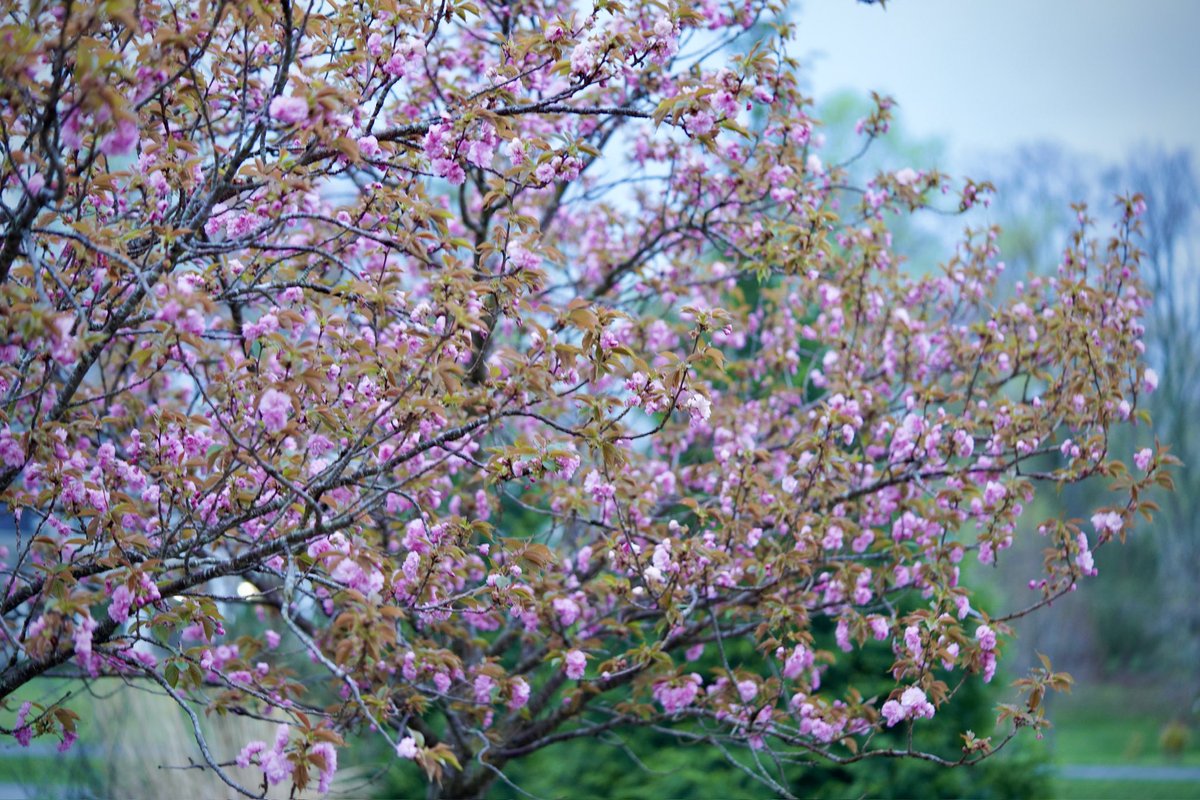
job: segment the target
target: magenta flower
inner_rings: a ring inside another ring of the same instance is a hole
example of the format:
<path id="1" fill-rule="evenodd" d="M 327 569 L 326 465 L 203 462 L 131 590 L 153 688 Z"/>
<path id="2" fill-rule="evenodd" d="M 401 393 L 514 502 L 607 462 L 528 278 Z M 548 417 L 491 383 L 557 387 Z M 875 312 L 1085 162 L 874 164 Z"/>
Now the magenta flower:
<path id="1" fill-rule="evenodd" d="M 999 503 L 1007 494 L 1006 488 L 1000 483 L 989 481 L 986 485 L 983 497 L 986 506 L 991 507 Z"/>
<path id="2" fill-rule="evenodd" d="M 134 148 L 139 140 L 139 133 L 137 123 L 131 120 L 121 120 L 113 131 L 108 134 L 101 142 L 99 149 L 103 154 L 110 156 L 119 156 L 128 155 Z"/>
<path id="3" fill-rule="evenodd" d="M 899 700 L 888 700 L 882 708 L 881 712 L 887 721 L 890 728 L 905 719 L 926 718 L 933 718 L 935 711 L 933 705 L 927 701 L 926 695 L 920 688 L 914 686 L 906 688 Z"/>
<path id="4" fill-rule="evenodd" d="M 586 656 L 581 650 L 570 650 L 565 657 L 565 667 L 567 678 L 574 680 L 579 680 L 583 678 L 586 670 Z"/>
<path id="5" fill-rule="evenodd" d="M 116 622 L 121 623 L 128 619 L 130 613 L 130 609 L 135 599 L 132 591 L 122 582 L 113 592 L 111 596 L 111 603 L 108 610 L 109 617 Z"/>
<path id="6" fill-rule="evenodd" d="M 507 706 L 511 710 L 516 710 L 525 706 L 530 698 L 531 688 L 525 678 L 517 677 L 510 682 L 510 699 Z"/>
<path id="7" fill-rule="evenodd" d="M 991 651 L 995 649 L 997 642 L 997 638 L 995 632 L 988 625 L 982 625 L 977 627 L 975 633 L 975 637 L 979 643 L 982 650 Z"/>
<path id="8" fill-rule="evenodd" d="M 272 119 L 287 125 L 295 124 L 307 120 L 309 113 L 309 107 L 307 99 L 294 96 L 278 96 L 272 99 L 269 108 L 269 113 Z"/>
<path id="9" fill-rule="evenodd" d="M 895 700 L 888 700 L 883 706 L 881 711 L 886 720 L 889 727 L 896 725 L 906 717 L 906 714 L 900 703 Z"/>
<path id="10" fill-rule="evenodd" d="M 1098 533 L 1103 533 L 1107 531 L 1113 534 L 1119 533 L 1123 526 L 1123 519 L 1119 513 L 1111 511 L 1094 513 L 1091 518 L 1092 523 Z"/>
<path id="11" fill-rule="evenodd" d="M 32 703 L 26 700 L 20 707 L 18 711 L 17 719 L 13 734 L 22 747 L 28 747 L 32 738 L 33 731 L 25 722 L 32 707 Z"/>
<path id="12" fill-rule="evenodd" d="M 914 718 L 919 717 L 930 718 L 934 716 L 935 710 L 932 704 L 928 702 L 925 693 L 919 688 L 914 686 L 906 689 L 902 694 L 900 704 L 906 711 L 908 716 Z"/>
<path id="13" fill-rule="evenodd" d="M 1089 548 L 1089 542 L 1085 533 L 1080 532 L 1077 537 L 1077 544 L 1079 548 L 1079 552 L 1074 561 L 1084 574 L 1091 575 L 1096 575 L 1093 555 Z"/>
<path id="14" fill-rule="evenodd" d="M 235 761 L 238 767 L 246 768 L 251 765 L 253 757 L 267 749 L 267 744 L 260 740 L 255 740 L 248 743 L 240 752 Z"/>
<path id="15" fill-rule="evenodd" d="M 484 672 L 476 676 L 473 684 L 474 698 L 476 702 L 482 705 L 491 705 L 492 696 L 492 691 L 496 685 L 496 681 Z"/>
<path id="16" fill-rule="evenodd" d="M 695 700 L 702 684 L 702 678 L 696 673 L 692 673 L 682 678 L 674 681 L 656 683 L 653 690 L 654 695 L 668 714 L 673 714 L 691 705 Z"/>
<path id="17" fill-rule="evenodd" d="M 331 743 L 322 741 L 313 746 L 310 752 L 321 756 L 324 760 L 325 766 L 320 772 L 318 787 L 318 793 L 323 794 L 328 792 L 333 778 L 337 770 L 337 750 Z"/>
<path id="18" fill-rule="evenodd" d="M 259 413 L 268 431 L 279 432 L 287 425 L 292 409 L 291 397 L 274 389 L 267 389 L 259 400 Z"/>
<path id="19" fill-rule="evenodd" d="M 0 431 L 0 459 L 6 467 L 19 467 L 23 465 L 25 460 L 24 450 L 19 441 L 12 436 L 9 426 L 5 425 Z"/>
<path id="20" fill-rule="evenodd" d="M 269 749 L 267 744 L 260 740 L 251 741 L 241 751 L 234 762 L 240 767 L 247 768 L 252 764 L 254 758 L 258 756 L 258 765 L 262 770 L 269 785 L 277 785 L 292 775 L 294 764 L 287 757 L 285 752 L 289 737 L 289 725 L 279 724 L 273 748 Z M 336 770 L 336 757 L 334 757 L 332 765 Z M 332 778 L 332 771 L 328 777 Z"/>
<path id="21" fill-rule="evenodd" d="M 416 744 L 414 738 L 410 736 L 402 739 L 396 746 L 396 753 L 398 757 L 406 759 L 415 759 L 418 754 L 418 749 Z"/>

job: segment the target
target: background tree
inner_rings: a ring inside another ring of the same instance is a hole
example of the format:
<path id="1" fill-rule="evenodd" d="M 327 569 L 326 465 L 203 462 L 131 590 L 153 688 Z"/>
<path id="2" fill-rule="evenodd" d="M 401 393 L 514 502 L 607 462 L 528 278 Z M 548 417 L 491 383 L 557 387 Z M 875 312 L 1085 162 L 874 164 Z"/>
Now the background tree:
<path id="1" fill-rule="evenodd" d="M 1195 210 L 1200 199 L 1193 162 L 1187 152 L 1150 151 L 1132 157 L 1124 169 L 1111 176 L 1106 185 L 1143 186 L 1148 200 L 1144 239 L 1147 282 L 1153 298 L 1146 314 L 1147 357 L 1162 373 L 1161 394 L 1155 394 L 1148 406 L 1156 420 L 1156 428 L 1178 458 L 1188 465 L 1200 464 L 1200 434 L 1192 423 L 1200 413 L 1200 287 L 1196 279 L 1200 265 L 1199 238 Z M 1194 468 L 1182 472 L 1179 491 L 1162 497 L 1163 514 L 1153 539 L 1158 558 L 1158 574 L 1143 577 L 1146 585 L 1185 587 L 1200 568 L 1200 533 L 1195 522 L 1200 516 L 1200 477 Z M 1200 701 L 1200 678 L 1192 668 L 1200 658 L 1200 610 L 1188 592 L 1164 590 L 1156 622 L 1163 641 L 1176 642 L 1164 653 L 1180 675 L 1190 675 L 1187 687 L 1192 703 Z"/>
<path id="2" fill-rule="evenodd" d="M 1107 164 L 1046 143 L 1020 149 L 1011 159 L 989 158 L 998 196 L 991 213 L 1003 229 L 999 242 L 1008 264 L 1049 274 L 1054 266 L 1053 252 L 1068 216 L 1062 212 L 1072 198 L 1088 198 L 1098 205 L 1113 193 L 1135 186 L 1142 190 L 1148 205 L 1139 244 L 1147 252 L 1142 264 L 1154 299 L 1145 312 L 1147 360 L 1161 376 L 1160 389 L 1143 402 L 1156 421 L 1156 431 L 1185 464 L 1194 464 L 1200 455 L 1187 422 L 1196 403 L 1197 358 L 1191 333 L 1196 321 L 1196 178 L 1189 153 L 1139 149 L 1120 163 Z M 1193 595 L 1184 589 L 1183 573 L 1195 568 L 1200 539 L 1195 528 L 1194 492 L 1181 491 L 1162 495 L 1164 514 L 1119 553 L 1105 553 L 1096 563 L 1107 576 L 1105 592 L 1092 586 L 1057 605 L 1051 620 L 1027 628 L 1020 647 L 1027 652 L 1047 652 L 1072 673 L 1122 679 L 1153 673 L 1173 706 L 1186 710 L 1200 694 L 1195 678 L 1196 639 Z M 1046 502 L 1063 503 L 1076 514 L 1082 514 L 1103 496 L 1103 489 L 1095 485 L 1079 485 Z M 1124 425 L 1112 432 L 1113 448 L 1132 453 L 1154 441 L 1146 429 Z M 1029 548 L 1023 569 L 1041 558 L 1034 548 Z M 1023 567 L 1011 562 L 1005 575 L 1012 580 Z M 1186 484 L 1196 477 L 1186 469 L 1176 477 Z"/>
<path id="3" fill-rule="evenodd" d="M 967 212 L 989 188 L 904 166 L 857 185 L 823 151 L 775 3 L 597 6 L 571 15 L 553 3 L 283 3 L 14 6 L 0 30 L 4 237 L 0 249 L 0 497 L 22 519 L 5 574 L 0 694 L 15 716 L 6 733 L 74 740 L 78 717 L 63 701 L 34 705 L 16 694 L 34 680 L 121 675 L 171 697 L 193 723 L 203 763 L 231 787 L 251 797 L 279 784 L 326 791 L 346 735 L 374 736 L 423 769 L 433 795 L 479 796 L 517 760 L 558 743 L 638 729 L 717 753 L 773 794 L 795 795 L 793 761 L 916 758 L 947 765 L 975 764 L 1027 727 L 1041 727 L 1043 694 L 1068 682 L 1046 664 L 1021 682 L 1022 702 L 1000 708 L 1000 738 L 966 732 L 954 747 L 917 735 L 949 702 L 994 675 L 1009 623 L 1068 592 L 1093 569 L 1093 552 L 1123 534 L 1171 458 L 1149 448 L 1127 469 L 1107 437 L 1158 383 L 1142 365 L 1141 196 L 1123 198 L 1112 237 L 1099 241 L 1081 208 L 1055 276 L 1028 280 L 1000 301 L 994 230 L 972 229 L 939 270 L 910 275 L 892 246 L 888 220 L 928 207 Z M 1002 560 L 1035 487 L 1099 477 L 1116 491 L 1086 522 L 1038 520 L 1048 551 L 1031 599 L 1015 608 L 982 607 L 960 563 Z M 275 738 L 213 753 L 198 714 L 240 714 L 279 722 Z M 881 97 L 856 132 L 866 143 L 888 130 L 891 101 Z"/>

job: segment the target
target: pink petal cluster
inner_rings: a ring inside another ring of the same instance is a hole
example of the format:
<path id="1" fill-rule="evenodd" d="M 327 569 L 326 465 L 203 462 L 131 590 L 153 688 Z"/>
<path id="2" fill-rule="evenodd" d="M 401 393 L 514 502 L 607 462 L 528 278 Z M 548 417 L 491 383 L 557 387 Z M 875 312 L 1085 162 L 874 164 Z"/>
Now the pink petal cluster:
<path id="1" fill-rule="evenodd" d="M 290 125 L 303 122 L 309 118 L 309 105 L 306 98 L 294 96 L 277 96 L 270 102 L 269 113 L 271 118 L 286 125 Z"/>
<path id="2" fill-rule="evenodd" d="M 132 152 L 139 140 L 139 132 L 137 123 L 132 120 L 124 119 L 119 122 L 114 130 L 107 135 L 102 141 L 99 148 L 102 153 L 109 156 L 124 156 Z"/>
<path id="3" fill-rule="evenodd" d="M 1090 575 L 1094 576 L 1097 572 L 1094 563 L 1094 558 L 1089 546 L 1087 535 L 1081 531 L 1077 537 L 1077 545 L 1079 551 L 1075 558 L 1075 563 L 1085 575 Z"/>
<path id="4" fill-rule="evenodd" d="M 453 185 L 462 185 L 466 178 L 466 173 L 458 159 L 459 137 L 453 126 L 447 123 L 438 123 L 430 126 L 423 142 L 424 153 L 429 160 L 434 174 L 445 179 Z"/>
<path id="5" fill-rule="evenodd" d="M 258 407 L 259 414 L 267 430 L 273 432 L 280 432 L 287 424 L 292 412 L 292 401 L 288 395 L 274 389 L 268 389 L 261 396 Z"/>
<path id="6" fill-rule="evenodd" d="M 338 761 L 337 750 L 331 743 L 322 741 L 314 745 L 311 749 L 311 753 L 318 754 L 324 758 L 325 766 L 320 772 L 318 787 L 318 792 L 324 794 L 329 791 L 333 777 L 336 773 Z"/>
<path id="7" fill-rule="evenodd" d="M 1124 523 L 1121 514 L 1114 511 L 1102 511 L 1092 515 L 1091 522 L 1098 533 L 1104 533 L 1117 534 L 1122 530 Z"/>
<path id="8" fill-rule="evenodd" d="M 108 614 L 113 621 L 121 623 L 128 619 L 135 598 L 134 594 L 125 583 L 120 583 L 112 593 Z"/>
<path id="9" fill-rule="evenodd" d="M 240 767 L 246 768 L 253 764 L 255 757 L 269 785 L 277 785 L 292 775 L 294 764 L 287 757 L 285 752 L 289 738 L 289 725 L 281 724 L 277 727 L 274 745 L 269 750 L 267 744 L 260 740 L 251 741 L 241 751 L 234 762 Z M 333 768 L 336 769 L 336 758 Z"/>
<path id="10" fill-rule="evenodd" d="M 20 443 L 12 434 L 8 425 L 4 425 L 0 432 L 0 459 L 6 467 L 16 468 L 22 466 L 25 461 L 25 453 Z"/>
<path id="11" fill-rule="evenodd" d="M 906 719 L 927 718 L 933 718 L 935 711 L 933 705 L 929 703 L 923 689 L 913 686 L 904 690 L 899 701 L 893 700 L 887 701 L 882 708 L 882 713 L 886 720 L 889 727 L 893 726 Z"/>
<path id="12" fill-rule="evenodd" d="M 975 632 L 975 637 L 979 645 L 981 653 L 980 659 L 983 672 L 983 678 L 985 682 L 990 682 L 994 676 L 997 666 L 997 656 L 995 651 L 997 644 L 997 638 L 994 630 L 989 625 L 980 625 Z"/>
<path id="13" fill-rule="evenodd" d="M 673 714 L 689 706 L 694 703 L 702 685 L 702 677 L 696 673 L 691 673 L 676 680 L 659 682 L 654 685 L 654 696 L 662 706 L 666 713 Z"/>
<path id="14" fill-rule="evenodd" d="M 32 707 L 32 703 L 28 701 L 22 703 L 19 709 L 13 731 L 14 736 L 22 747 L 28 747 L 31 741 L 33 733 L 32 729 L 26 724 L 26 720 Z"/>
<path id="15" fill-rule="evenodd" d="M 581 651 L 576 649 L 566 653 L 564 661 L 566 676 L 572 680 L 579 680 L 583 678 L 586 670 L 586 655 Z"/>
<path id="16" fill-rule="evenodd" d="M 510 710 L 517 710 L 523 707 L 527 704 L 531 694 L 531 688 L 527 681 L 523 678 L 518 676 L 512 679 L 509 684 L 510 699 L 507 705 Z"/>
<path id="17" fill-rule="evenodd" d="M 418 748 L 414 738 L 410 736 L 402 738 L 396 745 L 396 753 L 399 758 L 414 760 L 418 754 Z"/>

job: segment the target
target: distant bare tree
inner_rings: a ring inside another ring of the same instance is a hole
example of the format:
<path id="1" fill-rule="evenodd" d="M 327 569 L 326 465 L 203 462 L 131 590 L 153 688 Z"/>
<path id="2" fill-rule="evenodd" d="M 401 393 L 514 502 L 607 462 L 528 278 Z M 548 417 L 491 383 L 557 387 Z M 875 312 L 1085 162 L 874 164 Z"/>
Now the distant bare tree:
<path id="1" fill-rule="evenodd" d="M 1019 147 L 1009 158 L 994 158 L 970 171 L 995 183 L 998 192 L 992 210 L 1002 229 L 999 245 L 1010 287 L 1029 269 L 1052 274 L 1058 261 L 1061 233 L 1070 222 L 1070 203 L 1086 201 L 1096 214 L 1106 215 L 1116 193 L 1136 189 L 1146 197 L 1145 227 L 1136 244 L 1144 251 L 1145 280 L 1154 298 L 1145 315 L 1147 358 L 1161 376 L 1159 390 L 1142 401 L 1153 418 L 1157 435 L 1185 465 L 1174 474 L 1179 491 L 1157 497 L 1165 513 L 1138 533 L 1119 559 L 1099 566 L 1112 582 L 1099 591 L 1086 585 L 1022 632 L 1022 661 L 1044 651 L 1073 674 L 1139 670 L 1157 665 L 1179 679 L 1165 685 L 1172 696 L 1200 697 L 1200 607 L 1195 578 L 1200 569 L 1200 428 L 1192 422 L 1200 417 L 1200 217 L 1195 213 L 1200 195 L 1191 153 L 1145 149 L 1106 169 L 1095 160 L 1050 142 Z M 1134 451 L 1150 444 L 1141 428 L 1115 431 L 1108 445 L 1114 456 L 1130 464 Z M 1092 490 L 1082 487 L 1047 496 L 1048 502 L 1063 503 L 1078 516 L 1096 499 Z M 1021 552 L 1022 562 L 1005 565 L 1014 575 L 1042 557 L 1039 548 Z"/>
<path id="2" fill-rule="evenodd" d="M 1093 199 L 1097 189 L 1095 177 L 1104 167 L 1058 144 L 1045 141 L 1019 146 L 1010 158 L 991 158 L 976 171 L 997 186 L 994 210 L 1007 225 L 1002 228 L 1000 243 L 1003 258 L 1010 268 L 1009 275 L 1018 275 L 1030 270 L 1052 270 L 1061 253 L 1064 237 L 1072 221 L 1070 203 Z M 1102 197 L 1103 202 L 1094 206 L 1098 210 L 1106 207 L 1108 198 Z"/>
<path id="3" fill-rule="evenodd" d="M 1147 151 L 1134 157 L 1106 182 L 1112 191 L 1134 185 L 1146 195 L 1144 277 L 1154 296 L 1146 315 L 1148 359 L 1158 368 L 1162 378 L 1158 392 L 1146 399 L 1146 406 L 1154 418 L 1156 431 L 1185 464 L 1176 476 L 1179 491 L 1162 495 L 1163 514 L 1153 530 L 1159 551 L 1160 585 L 1176 589 L 1165 593 L 1160 620 L 1172 645 L 1167 649 L 1192 676 L 1191 691 L 1200 697 L 1200 675 L 1194 669 L 1200 658 L 1200 605 L 1195 578 L 1200 569 L 1200 459 L 1200 383 L 1200 231 L 1195 214 L 1200 195 L 1190 152 Z"/>

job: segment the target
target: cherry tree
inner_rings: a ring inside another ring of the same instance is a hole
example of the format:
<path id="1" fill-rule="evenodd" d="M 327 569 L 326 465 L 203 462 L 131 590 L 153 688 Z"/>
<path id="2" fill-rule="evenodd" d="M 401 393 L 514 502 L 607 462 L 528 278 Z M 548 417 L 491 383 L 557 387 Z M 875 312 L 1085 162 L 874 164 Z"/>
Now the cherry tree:
<path id="1" fill-rule="evenodd" d="M 277 785 L 326 792 L 348 737 L 375 737 L 425 769 L 434 795 L 473 797 L 506 778 L 504 765 L 557 742 L 640 726 L 717 749 L 782 797 L 781 760 L 915 757 L 961 766 L 998 752 L 1022 727 L 1043 727 L 1041 697 L 1069 680 L 1043 663 L 1025 678 L 996 738 L 965 732 L 960 753 L 923 753 L 888 732 L 927 725 L 967 682 L 992 680 L 1012 620 L 1046 605 L 1095 572 L 1091 552 L 1127 535 L 1151 485 L 1169 482 L 1166 451 L 1109 452 L 1109 430 L 1128 420 L 1149 422 L 1138 401 L 1158 380 L 1141 362 L 1140 196 L 1120 199 L 1110 235 L 1083 209 L 1054 277 L 1029 279 L 1001 301 L 996 230 L 970 227 L 942 265 L 904 265 L 888 222 L 927 209 L 957 214 L 986 201 L 991 187 L 903 166 L 858 183 L 822 156 L 823 135 L 786 49 L 793 32 L 776 0 L 564 4 L 484 1 L 64 2 L 12 4 L 1 24 L 0 498 L 21 521 L 0 577 L 0 691 L 17 741 L 46 736 L 68 748 L 84 724 L 67 703 L 20 701 L 29 683 L 120 676 L 173 698 L 194 724 L 202 765 L 248 797 Z M 1020 608 L 981 608 L 972 588 L 1020 534 L 1042 537 L 1047 558 Z M 1086 520 L 1023 518 L 1036 490 L 1094 478 L 1112 484 L 1111 501 Z M 197 720 L 215 711 L 277 722 L 275 739 L 213 753 Z M 821 680 L 847 652 L 881 648 L 894 658 L 883 693 Z M 887 130 L 892 101 L 881 97 L 858 130 L 864 147 Z"/>

